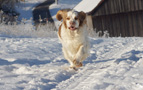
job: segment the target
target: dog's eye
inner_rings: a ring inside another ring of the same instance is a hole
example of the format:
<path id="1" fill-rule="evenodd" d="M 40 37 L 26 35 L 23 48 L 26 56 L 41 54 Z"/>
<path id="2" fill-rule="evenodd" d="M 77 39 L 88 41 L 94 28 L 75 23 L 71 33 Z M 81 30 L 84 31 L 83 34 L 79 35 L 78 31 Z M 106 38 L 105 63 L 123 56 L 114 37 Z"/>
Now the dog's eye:
<path id="1" fill-rule="evenodd" d="M 76 20 L 79 18 L 75 17 L 75 21 Z"/>
<path id="2" fill-rule="evenodd" d="M 68 17 L 65 19 L 70 20 L 70 18 Z"/>

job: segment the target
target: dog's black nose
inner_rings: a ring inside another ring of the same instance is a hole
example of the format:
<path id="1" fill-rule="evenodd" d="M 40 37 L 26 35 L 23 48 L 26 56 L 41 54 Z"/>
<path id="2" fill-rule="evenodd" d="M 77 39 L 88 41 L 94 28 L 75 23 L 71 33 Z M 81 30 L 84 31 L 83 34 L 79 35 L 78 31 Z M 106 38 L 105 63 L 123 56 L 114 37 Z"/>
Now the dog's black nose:
<path id="1" fill-rule="evenodd" d="M 70 25 L 75 25 L 75 22 L 74 21 L 70 21 Z"/>

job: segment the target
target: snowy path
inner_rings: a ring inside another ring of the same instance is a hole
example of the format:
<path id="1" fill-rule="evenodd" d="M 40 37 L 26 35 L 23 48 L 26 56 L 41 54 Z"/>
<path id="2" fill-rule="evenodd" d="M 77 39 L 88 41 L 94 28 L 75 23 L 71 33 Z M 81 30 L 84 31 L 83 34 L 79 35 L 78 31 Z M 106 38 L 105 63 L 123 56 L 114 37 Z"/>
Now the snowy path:
<path id="1" fill-rule="evenodd" d="M 0 45 L 1 43 L 0 50 L 0 90 L 143 90 L 143 70 L 142 72 L 143 65 L 143 38 L 109 38 L 105 39 L 103 38 L 95 39 L 91 38 L 91 52 L 90 50 L 91 55 L 88 59 L 84 61 L 84 66 L 77 71 L 67 70 L 69 64 L 64 58 L 61 51 L 61 45 L 57 38 L 0 38 Z"/>
<path id="2" fill-rule="evenodd" d="M 140 67 L 139 71 L 137 68 L 139 68 L 143 63 L 139 63 L 143 61 L 142 57 L 143 53 L 142 48 L 143 50 L 143 45 L 142 40 L 130 39 L 132 40 L 117 39 L 110 41 L 108 41 L 108 39 L 104 41 L 100 40 L 97 40 L 97 42 L 100 42 L 96 45 L 93 41 L 94 44 L 91 50 L 92 53 L 90 59 L 88 60 L 92 60 L 90 64 L 89 63 L 85 65 L 85 66 L 79 73 L 75 75 L 71 78 L 61 83 L 57 86 L 57 90 L 142 90 L 143 88 L 143 82 L 139 82 L 143 80 L 143 77 L 139 76 L 143 74 Z M 96 57 L 94 56 L 96 51 L 97 58 L 96 60 L 92 59 L 92 58 Z M 135 70 L 135 74 L 134 72 Z"/>

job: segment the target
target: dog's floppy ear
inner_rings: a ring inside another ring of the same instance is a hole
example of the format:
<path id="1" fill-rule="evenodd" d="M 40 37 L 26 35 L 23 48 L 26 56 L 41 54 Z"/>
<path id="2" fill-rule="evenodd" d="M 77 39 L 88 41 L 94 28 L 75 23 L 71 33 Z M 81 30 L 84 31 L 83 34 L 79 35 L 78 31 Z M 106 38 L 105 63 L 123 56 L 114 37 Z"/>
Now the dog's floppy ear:
<path id="1" fill-rule="evenodd" d="M 60 20 L 65 19 L 67 12 L 71 10 L 72 9 L 61 9 L 63 10 L 59 10 L 56 15 L 57 20 L 62 21 Z"/>
<path id="2" fill-rule="evenodd" d="M 63 18 L 62 16 L 63 12 L 62 10 L 59 10 L 56 15 L 57 20 L 61 21 Z"/>
<path id="3" fill-rule="evenodd" d="M 79 11 L 79 18 L 80 22 L 79 26 L 82 26 L 84 22 L 85 20 L 86 22 L 85 18 L 86 20 L 86 12 L 85 14 L 82 10 L 80 13 Z"/>
<path id="4" fill-rule="evenodd" d="M 86 14 L 82 11 L 80 12 L 79 13 L 80 18 L 83 22 L 85 20 L 86 16 Z"/>

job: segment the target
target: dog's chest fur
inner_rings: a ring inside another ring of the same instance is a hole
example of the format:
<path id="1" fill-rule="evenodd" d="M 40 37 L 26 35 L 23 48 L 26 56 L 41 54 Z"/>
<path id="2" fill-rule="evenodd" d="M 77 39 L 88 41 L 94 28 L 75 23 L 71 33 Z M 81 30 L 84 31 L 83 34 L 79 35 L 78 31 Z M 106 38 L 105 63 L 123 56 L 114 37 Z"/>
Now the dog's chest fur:
<path id="1" fill-rule="evenodd" d="M 63 40 L 61 40 L 63 47 L 67 49 L 69 53 L 73 54 L 77 53 L 79 47 L 84 44 L 85 36 L 84 37 L 84 32 L 80 30 L 83 30 L 81 29 L 74 31 L 74 32 L 69 30 L 64 27 L 64 25 L 62 25 L 61 30 L 62 28 L 61 33 L 61 39 Z"/>

